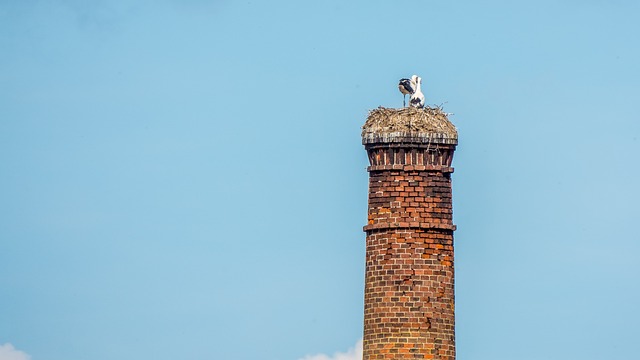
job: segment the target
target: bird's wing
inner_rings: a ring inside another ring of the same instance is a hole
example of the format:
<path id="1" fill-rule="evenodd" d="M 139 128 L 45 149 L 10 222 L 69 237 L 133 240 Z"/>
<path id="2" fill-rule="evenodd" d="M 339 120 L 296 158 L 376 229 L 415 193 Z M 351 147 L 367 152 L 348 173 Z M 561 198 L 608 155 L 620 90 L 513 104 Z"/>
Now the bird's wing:
<path id="1" fill-rule="evenodd" d="M 401 86 L 402 88 L 410 94 L 413 94 L 415 90 L 414 89 L 411 85 L 411 81 L 408 79 L 401 79 L 399 83 L 399 87 Z"/>

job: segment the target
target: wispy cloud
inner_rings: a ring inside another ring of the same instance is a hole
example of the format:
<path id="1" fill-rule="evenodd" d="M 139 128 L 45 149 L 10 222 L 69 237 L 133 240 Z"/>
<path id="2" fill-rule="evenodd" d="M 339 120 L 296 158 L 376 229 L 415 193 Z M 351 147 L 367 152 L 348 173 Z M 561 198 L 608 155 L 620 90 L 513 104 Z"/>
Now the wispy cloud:
<path id="1" fill-rule="evenodd" d="M 353 348 L 350 348 L 347 352 L 343 353 L 341 352 L 337 352 L 331 356 L 323 354 L 313 355 L 308 355 L 298 360 L 362 360 L 362 339 L 360 339 Z"/>
<path id="2" fill-rule="evenodd" d="M 0 360 L 30 360 L 31 358 L 29 355 L 21 351 L 15 349 L 12 344 L 8 343 L 0 346 Z"/>

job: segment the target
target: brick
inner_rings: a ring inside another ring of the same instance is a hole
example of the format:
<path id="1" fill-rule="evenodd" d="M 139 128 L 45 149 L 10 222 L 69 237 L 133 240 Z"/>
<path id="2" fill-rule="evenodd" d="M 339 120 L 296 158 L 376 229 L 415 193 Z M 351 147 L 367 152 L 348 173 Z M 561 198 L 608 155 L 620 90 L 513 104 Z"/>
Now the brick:
<path id="1" fill-rule="evenodd" d="M 365 303 L 363 360 L 386 359 L 424 359 L 455 360 L 454 267 L 453 233 L 456 228 L 453 222 L 451 188 L 451 159 L 456 145 L 443 145 L 441 158 L 429 156 L 425 151 L 425 144 L 403 144 L 390 147 L 385 144 L 367 143 L 365 147 L 369 153 L 369 192 L 367 225 L 363 227 L 366 235 Z"/>

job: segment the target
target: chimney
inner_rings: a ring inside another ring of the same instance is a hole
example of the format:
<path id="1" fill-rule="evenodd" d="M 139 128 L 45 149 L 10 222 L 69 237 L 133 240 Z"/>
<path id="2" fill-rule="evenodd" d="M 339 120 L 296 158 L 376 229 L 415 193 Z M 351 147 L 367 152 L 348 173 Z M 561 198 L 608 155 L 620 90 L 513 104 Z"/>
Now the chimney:
<path id="1" fill-rule="evenodd" d="M 454 258 L 453 233 L 456 228 L 452 221 L 451 163 L 457 142 L 457 131 L 440 108 L 416 108 L 388 109 L 382 107 L 371 111 L 363 128 L 362 140 L 369 157 L 369 179 L 368 222 L 364 229 L 366 233 L 366 261 L 363 360 L 386 359 L 455 359 L 454 288 Z"/>

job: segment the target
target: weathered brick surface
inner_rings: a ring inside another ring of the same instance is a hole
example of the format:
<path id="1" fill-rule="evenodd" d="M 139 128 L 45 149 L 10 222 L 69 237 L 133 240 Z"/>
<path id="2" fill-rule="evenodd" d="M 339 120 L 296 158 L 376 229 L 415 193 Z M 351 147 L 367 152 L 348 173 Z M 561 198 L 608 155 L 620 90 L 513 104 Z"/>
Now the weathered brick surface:
<path id="1" fill-rule="evenodd" d="M 401 162 L 392 156 L 388 160 L 376 161 L 375 156 L 379 151 L 370 155 L 371 162 L 369 188 L 368 223 L 364 228 L 366 232 L 366 261 L 364 335 L 364 360 L 385 359 L 455 359 L 453 232 L 455 228 L 452 222 L 451 173 L 450 163 L 454 148 L 435 165 L 425 161 L 415 161 L 416 157 L 403 157 L 407 153 L 411 154 L 410 146 L 403 150 Z"/>

